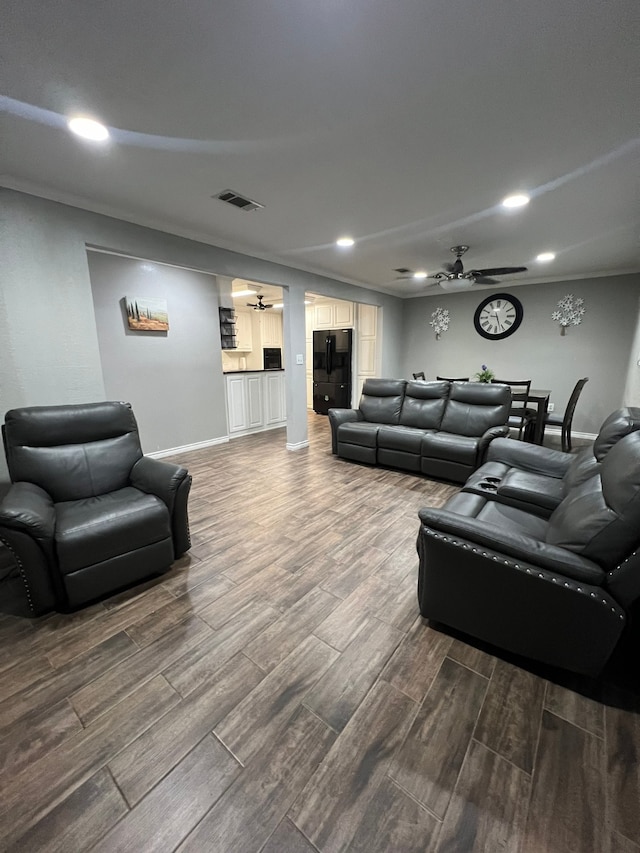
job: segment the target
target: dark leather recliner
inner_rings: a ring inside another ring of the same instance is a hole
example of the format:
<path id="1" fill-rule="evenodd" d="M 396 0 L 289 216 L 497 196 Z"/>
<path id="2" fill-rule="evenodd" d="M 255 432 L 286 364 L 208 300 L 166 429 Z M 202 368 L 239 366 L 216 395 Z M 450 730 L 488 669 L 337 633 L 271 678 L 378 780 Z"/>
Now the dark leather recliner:
<path id="1" fill-rule="evenodd" d="M 89 404 L 15 409 L 6 413 L 3 438 L 12 485 L 0 505 L 0 541 L 12 552 L 26 596 L 30 615 L 39 615 L 52 609 L 76 607 L 157 573 L 166 571 L 175 559 L 190 548 L 187 505 L 191 479 L 186 468 L 142 456 L 137 424 L 129 403 L 103 402 Z"/>
<path id="2" fill-rule="evenodd" d="M 597 676 L 610 656 L 640 597 L 640 409 L 623 409 L 606 419 L 593 447 L 574 455 L 504 440 L 492 442 L 488 460 L 442 509 L 425 508 L 420 511 L 418 599 L 422 615 L 515 653 L 581 673 Z"/>

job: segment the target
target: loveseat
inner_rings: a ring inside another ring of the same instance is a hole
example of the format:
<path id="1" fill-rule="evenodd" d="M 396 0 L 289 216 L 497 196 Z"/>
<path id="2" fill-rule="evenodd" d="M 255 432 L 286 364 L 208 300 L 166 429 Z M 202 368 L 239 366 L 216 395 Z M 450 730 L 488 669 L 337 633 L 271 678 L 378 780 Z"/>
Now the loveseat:
<path id="1" fill-rule="evenodd" d="M 509 386 L 467 382 L 433 381 L 409 381 L 390 379 L 367 379 L 364 384 L 359 409 L 330 409 L 328 413 L 331 428 L 333 453 L 343 458 L 371 464 L 379 464 L 462 483 L 484 460 L 492 439 L 509 434 L 508 422 L 511 396 Z"/>
<path id="2" fill-rule="evenodd" d="M 628 408 L 615 411 L 604 423 L 593 445 L 573 454 L 501 439 L 491 443 L 486 463 L 469 478 L 463 489 L 440 509 L 420 509 L 418 599 L 422 615 L 514 653 L 585 674 L 598 675 L 612 653 L 640 597 L 640 408 Z"/>

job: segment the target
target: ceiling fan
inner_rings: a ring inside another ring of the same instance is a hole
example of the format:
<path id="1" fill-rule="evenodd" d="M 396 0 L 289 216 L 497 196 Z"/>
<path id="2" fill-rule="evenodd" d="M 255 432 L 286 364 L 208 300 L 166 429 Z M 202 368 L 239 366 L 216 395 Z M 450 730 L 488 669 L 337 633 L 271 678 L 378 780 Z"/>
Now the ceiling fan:
<path id="1" fill-rule="evenodd" d="M 505 275 L 527 271 L 527 267 L 522 266 L 516 267 L 501 267 L 481 269 L 474 269 L 468 272 L 464 272 L 464 267 L 461 259 L 463 254 L 470 248 L 466 245 L 459 245 L 450 248 L 451 253 L 456 254 L 456 260 L 452 263 L 446 263 L 442 265 L 445 272 L 437 272 L 426 277 L 434 278 L 438 284 L 448 281 L 467 281 L 471 284 L 495 284 L 499 282 L 491 276 L 498 275 Z M 413 278 L 413 275 L 405 275 L 398 277 L 402 279 Z"/>
<path id="2" fill-rule="evenodd" d="M 251 307 L 255 310 L 265 311 L 264 310 L 272 308 L 274 306 L 271 304 L 263 304 L 263 295 L 259 294 L 257 296 L 258 303 L 247 303 L 247 307 Z"/>

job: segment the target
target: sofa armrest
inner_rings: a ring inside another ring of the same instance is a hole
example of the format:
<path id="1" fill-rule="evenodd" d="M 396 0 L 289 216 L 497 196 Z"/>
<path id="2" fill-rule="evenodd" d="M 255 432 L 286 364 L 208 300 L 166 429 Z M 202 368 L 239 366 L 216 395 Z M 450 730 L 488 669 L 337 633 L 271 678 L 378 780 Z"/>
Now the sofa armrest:
<path id="1" fill-rule="evenodd" d="M 332 453 L 337 455 L 337 432 L 340 424 L 350 422 L 363 420 L 363 416 L 359 409 L 333 408 L 328 409 L 328 416 L 331 429 L 332 439 Z"/>
<path id="2" fill-rule="evenodd" d="M 166 504 L 170 514 L 173 514 L 176 495 L 180 486 L 185 479 L 189 477 L 188 471 L 184 467 L 143 456 L 134 465 L 130 474 L 131 485 L 146 493 L 154 494 Z"/>
<path id="3" fill-rule="evenodd" d="M 487 454 L 487 461 L 495 461 L 530 472 L 561 479 L 566 473 L 574 457 L 570 454 L 536 445 L 507 439 L 498 439 L 491 442 Z"/>
<path id="4" fill-rule="evenodd" d="M 509 428 L 508 425 L 502 425 L 489 428 L 480 438 L 478 446 L 478 464 L 482 464 L 485 460 L 488 449 L 495 439 L 508 436 L 509 432 Z"/>
<path id="5" fill-rule="evenodd" d="M 563 575 L 574 580 L 594 585 L 601 586 L 605 579 L 605 573 L 597 564 L 574 553 L 524 534 L 482 521 L 476 518 L 470 518 L 442 509 L 423 508 L 419 512 L 420 521 L 428 528 L 446 534 L 462 537 L 470 542 L 531 565 L 540 567 Z"/>
<path id="6" fill-rule="evenodd" d="M 55 510 L 52 498 L 41 488 L 34 484 L 26 482 L 19 482 L 13 484 L 0 504 L 0 526 L 28 534 L 38 541 L 49 542 L 53 540 L 55 529 Z"/>

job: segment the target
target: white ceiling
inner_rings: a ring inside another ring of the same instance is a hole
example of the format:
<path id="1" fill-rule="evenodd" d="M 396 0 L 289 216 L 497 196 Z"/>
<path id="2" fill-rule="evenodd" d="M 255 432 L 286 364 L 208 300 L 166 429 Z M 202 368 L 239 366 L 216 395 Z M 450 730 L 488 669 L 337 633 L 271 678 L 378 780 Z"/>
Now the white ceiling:
<path id="1" fill-rule="evenodd" d="M 639 270 L 638 137 L 640 3 L 635 0 L 481 0 L 471 3 L 460 0 L 271 0 L 267 2 L 198 0 L 159 4 L 154 0 L 23 0 L 3 5 L 0 33 L 0 183 L 254 255 L 399 295 L 425 293 L 425 283 L 393 282 L 397 266 L 436 272 L 454 244 L 467 243 L 466 269 L 526 264 L 530 272 L 502 280 L 521 283 Z M 76 113 L 91 114 L 111 127 L 112 141 L 102 147 L 69 136 L 63 117 Z M 262 203 L 266 209 L 247 214 L 210 197 L 228 187 Z M 531 204 L 519 212 L 503 213 L 499 200 L 518 189 L 531 193 Z M 334 239 L 347 232 L 357 240 L 352 250 L 336 249 Z M 556 261 L 544 267 L 533 260 L 543 250 L 557 251 Z"/>

